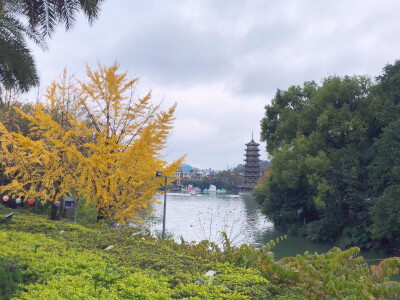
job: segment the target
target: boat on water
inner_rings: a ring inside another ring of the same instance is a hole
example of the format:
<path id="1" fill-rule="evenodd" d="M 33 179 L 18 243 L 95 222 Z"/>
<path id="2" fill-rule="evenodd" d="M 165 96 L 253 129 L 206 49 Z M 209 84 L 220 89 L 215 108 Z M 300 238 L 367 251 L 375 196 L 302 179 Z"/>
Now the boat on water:
<path id="1" fill-rule="evenodd" d="M 181 192 L 184 193 L 192 195 L 194 195 L 201 192 L 201 191 L 202 190 L 197 187 L 193 187 L 193 185 L 188 185 L 187 187 L 182 189 Z"/>
<path id="2" fill-rule="evenodd" d="M 210 185 L 209 189 L 208 190 L 209 193 L 216 193 L 217 191 L 217 189 L 215 185 Z"/>
<path id="3" fill-rule="evenodd" d="M 209 185 L 211 186 L 207 189 L 201 190 L 201 189 L 197 187 L 193 187 L 193 185 L 189 185 L 185 188 L 181 189 L 181 193 L 189 195 L 209 194 L 215 194 L 224 195 L 228 192 L 224 189 L 217 189 L 215 185 Z"/>

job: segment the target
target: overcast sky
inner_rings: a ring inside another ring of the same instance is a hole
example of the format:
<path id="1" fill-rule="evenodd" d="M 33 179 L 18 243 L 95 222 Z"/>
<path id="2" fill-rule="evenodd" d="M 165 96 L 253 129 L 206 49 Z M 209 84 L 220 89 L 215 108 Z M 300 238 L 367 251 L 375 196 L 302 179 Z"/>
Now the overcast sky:
<path id="1" fill-rule="evenodd" d="M 244 144 L 250 141 L 252 132 L 256 141 L 260 140 L 260 121 L 264 113 L 264 106 L 270 103 L 277 89 L 283 89 L 311 80 L 319 82 L 326 76 L 364 74 L 373 77 L 378 76 L 384 66 L 400 58 L 400 0 L 360 1 L 329 1 L 312 0 L 306 1 L 236 0 L 138 1 L 108 0 L 102 7 L 99 20 L 90 28 L 84 18 L 79 18 L 74 30 L 66 33 L 61 27 L 49 42 L 49 50 L 45 52 L 33 47 L 34 54 L 41 79 L 40 93 L 44 93 L 46 86 L 66 67 L 79 78 L 84 78 L 85 64 L 95 67 L 98 61 L 109 66 L 117 59 L 123 71 L 128 71 L 132 77 L 140 77 L 139 92 L 143 94 L 152 89 L 154 102 L 162 101 L 165 109 L 174 103 L 178 103 L 175 126 L 166 153 L 166 160 L 172 160 L 186 153 L 186 163 L 202 168 L 225 169 L 243 162 Z M 262 159 L 267 159 L 264 142 L 261 147 Z"/>

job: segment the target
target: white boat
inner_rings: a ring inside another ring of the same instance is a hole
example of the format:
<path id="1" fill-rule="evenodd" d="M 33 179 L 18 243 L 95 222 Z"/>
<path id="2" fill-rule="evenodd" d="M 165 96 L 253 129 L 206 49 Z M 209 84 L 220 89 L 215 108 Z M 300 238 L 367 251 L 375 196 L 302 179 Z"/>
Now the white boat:
<path id="1" fill-rule="evenodd" d="M 209 190 L 208 188 L 208 192 L 216 192 L 217 190 L 215 185 L 210 185 Z"/>

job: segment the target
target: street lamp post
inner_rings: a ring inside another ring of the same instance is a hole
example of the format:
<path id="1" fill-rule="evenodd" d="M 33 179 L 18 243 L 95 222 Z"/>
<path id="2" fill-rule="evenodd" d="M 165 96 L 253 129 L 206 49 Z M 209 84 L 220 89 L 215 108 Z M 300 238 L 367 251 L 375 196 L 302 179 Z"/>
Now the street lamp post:
<path id="1" fill-rule="evenodd" d="M 167 182 L 168 178 L 175 178 L 173 177 L 162 176 L 162 172 L 161 171 L 157 171 L 156 173 L 156 177 L 163 177 L 165 178 L 164 193 L 164 197 L 163 214 L 163 224 L 162 235 L 162 239 L 166 238 L 165 237 L 165 233 L 166 217 L 166 211 L 167 193 Z"/>

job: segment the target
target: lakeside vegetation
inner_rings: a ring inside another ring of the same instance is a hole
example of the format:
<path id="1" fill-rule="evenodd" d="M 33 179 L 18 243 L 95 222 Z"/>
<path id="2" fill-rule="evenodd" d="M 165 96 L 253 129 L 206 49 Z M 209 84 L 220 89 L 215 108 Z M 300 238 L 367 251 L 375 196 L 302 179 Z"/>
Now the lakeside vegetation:
<path id="1" fill-rule="evenodd" d="M 263 212 L 277 226 L 306 237 L 314 241 L 339 244 L 343 247 L 353 246 L 400 251 L 400 107 L 400 60 L 383 68 L 383 73 L 374 80 L 364 76 L 329 77 L 323 80 L 321 86 L 314 82 L 307 82 L 302 86 L 293 86 L 284 91 L 278 90 L 271 104 L 265 107 L 265 117 L 261 120 L 262 138 L 267 144 L 267 150 L 271 158 L 271 166 L 264 179 L 254 191 L 254 195 L 263 208 Z"/>
<path id="2" fill-rule="evenodd" d="M 296 299 L 300 298 L 317 299 L 324 297 L 339 299 L 369 299 L 398 297 L 400 293 L 400 282 L 390 281 L 391 274 L 398 272 L 400 258 L 388 258 L 376 266 L 368 266 L 362 257 L 357 256 L 359 249 L 355 247 L 345 251 L 334 248 L 328 253 L 319 255 L 308 253 L 274 262 L 273 247 L 278 241 L 271 241 L 259 250 L 246 244 L 238 248 L 232 247 L 226 237 L 223 249 L 208 241 L 203 241 L 197 244 L 184 242 L 177 243 L 170 239 L 163 240 L 134 228 L 124 227 L 110 228 L 103 223 L 89 223 L 85 226 L 59 221 L 51 221 L 44 217 L 18 210 L 12 220 L 4 220 L 4 215 L 12 210 L 0 207 L 0 277 L 2 285 L 0 298 L 31 299 L 214 299 Z M 284 243 L 284 236 L 279 242 Z"/>
<path id="3" fill-rule="evenodd" d="M 118 222 L 122 225 L 129 220 L 139 221 L 154 200 L 154 194 L 164 180 L 154 177 L 155 170 L 162 170 L 164 176 L 172 175 L 183 159 L 168 164 L 161 152 L 165 148 L 174 118 L 175 105 L 164 111 L 151 101 L 151 93 L 136 98 L 134 94 L 137 80 L 119 72 L 117 64 L 95 70 L 87 68 L 87 79 L 77 81 L 65 73 L 47 89 L 46 98 L 35 105 L 23 105 L 14 101 L 13 96 L 38 84 L 39 80 L 34 60 L 27 45 L 26 36 L 45 49 L 47 40 L 60 22 L 67 30 L 73 26 L 78 12 L 82 11 L 90 23 L 97 18 L 102 1 L 39 1 L 35 5 L 26 1 L 0 1 L 0 159 L 1 192 L 5 203 L 14 205 L 42 200 L 45 212 L 51 211 L 50 217 L 34 215 L 26 210 L 11 210 L 0 205 L 0 299 L 306 299 L 366 299 L 399 298 L 400 284 L 390 277 L 399 271 L 400 259 L 395 257 L 383 260 L 377 265 L 368 265 L 355 247 L 342 251 L 337 247 L 325 254 L 307 253 L 274 261 L 273 247 L 278 243 L 284 243 L 285 237 L 271 241 L 260 248 L 244 244 L 239 247 L 232 246 L 226 235 L 221 232 L 224 242 L 222 249 L 210 241 L 192 243 L 159 238 L 135 228 L 109 225 Z M 399 200 L 400 182 L 399 165 L 400 61 L 386 67 L 375 83 L 364 77 L 327 78 L 320 87 L 313 82 L 278 93 L 272 105 L 266 107 L 266 117 L 263 121 L 263 136 L 272 157 L 272 169 L 255 193 L 265 212 L 277 225 L 319 241 L 340 241 L 345 246 L 357 245 L 368 248 L 398 247 L 400 242 Z M 90 218 L 82 220 L 80 225 L 56 220 L 62 218 L 63 196 L 73 196 L 89 203 L 81 211 L 88 211 Z M 11 212 L 16 214 L 10 218 L 4 217 Z"/>

